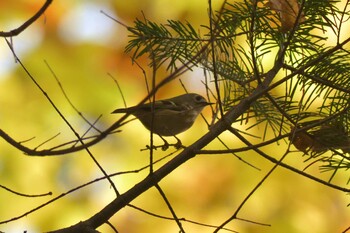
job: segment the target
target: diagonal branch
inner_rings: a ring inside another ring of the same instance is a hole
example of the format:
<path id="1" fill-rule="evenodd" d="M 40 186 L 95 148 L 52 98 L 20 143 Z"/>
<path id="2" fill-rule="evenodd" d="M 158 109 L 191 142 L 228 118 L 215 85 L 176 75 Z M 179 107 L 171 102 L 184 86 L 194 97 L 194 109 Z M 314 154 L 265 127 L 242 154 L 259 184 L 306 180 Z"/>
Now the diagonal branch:
<path id="1" fill-rule="evenodd" d="M 8 32 L 0 31 L 0 37 L 11 37 L 19 35 L 21 33 L 33 23 L 43 14 L 52 2 L 54 0 L 47 0 L 44 5 L 40 8 L 38 12 L 25 22 L 19 27 Z"/>

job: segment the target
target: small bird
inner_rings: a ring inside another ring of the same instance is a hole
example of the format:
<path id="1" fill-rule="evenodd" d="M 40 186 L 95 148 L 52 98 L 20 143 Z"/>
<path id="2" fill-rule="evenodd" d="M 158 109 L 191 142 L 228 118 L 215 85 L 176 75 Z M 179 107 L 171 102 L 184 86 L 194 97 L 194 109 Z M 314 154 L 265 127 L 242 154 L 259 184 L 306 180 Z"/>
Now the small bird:
<path id="1" fill-rule="evenodd" d="M 178 148 L 182 147 L 182 143 L 176 136 L 176 135 L 185 131 L 190 128 L 205 106 L 213 104 L 207 101 L 204 97 L 198 94 L 192 93 L 188 93 L 168 99 L 160 100 L 157 101 L 127 108 L 116 109 L 111 113 L 130 113 L 140 120 L 141 122 L 147 129 L 160 136 L 165 143 L 162 147 L 163 151 L 169 147 L 168 142 L 161 136 L 173 136 L 178 140 L 174 147 Z M 153 118 L 153 129 L 152 126 L 152 116 Z"/>

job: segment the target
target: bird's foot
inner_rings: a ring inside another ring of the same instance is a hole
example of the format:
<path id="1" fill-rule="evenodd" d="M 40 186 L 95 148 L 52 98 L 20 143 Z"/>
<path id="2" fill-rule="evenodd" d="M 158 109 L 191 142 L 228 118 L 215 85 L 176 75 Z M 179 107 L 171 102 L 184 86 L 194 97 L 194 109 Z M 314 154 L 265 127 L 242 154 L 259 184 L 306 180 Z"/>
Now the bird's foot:
<path id="1" fill-rule="evenodd" d="M 146 145 L 146 146 L 145 148 L 140 150 L 140 151 L 151 150 L 151 149 L 156 150 L 159 148 L 160 148 L 164 151 L 166 151 L 171 145 L 167 143 L 166 143 L 162 145 L 155 145 L 149 146 L 151 145 Z"/>
<path id="2" fill-rule="evenodd" d="M 164 138 L 160 136 L 161 140 L 162 139 L 164 143 L 163 145 L 152 145 L 150 146 L 148 145 L 147 144 L 145 149 L 141 149 L 141 151 L 155 149 L 153 150 L 158 150 L 156 149 L 160 148 L 164 151 L 165 151 L 171 146 L 172 146 L 176 149 L 179 150 L 177 149 L 185 148 L 185 146 L 183 146 L 181 141 L 180 140 L 180 139 L 175 136 L 174 137 L 176 138 L 177 142 L 174 144 L 169 144 Z"/>
<path id="3" fill-rule="evenodd" d="M 171 145 L 173 146 L 177 149 L 185 148 L 187 147 L 183 146 L 181 141 L 179 140 L 178 139 L 177 143 Z"/>
<path id="4" fill-rule="evenodd" d="M 145 148 L 140 150 L 140 151 L 151 150 L 151 149 L 156 150 L 161 147 L 162 151 L 165 151 L 169 149 L 169 147 L 173 147 L 178 150 L 178 149 L 185 148 L 186 148 L 186 147 L 182 145 L 181 140 L 180 142 L 178 141 L 177 143 L 173 144 L 165 143 L 162 145 L 155 145 L 149 146 L 151 145 L 146 145 L 146 147 Z"/>
<path id="5" fill-rule="evenodd" d="M 187 147 L 183 146 L 181 140 L 175 136 L 174 137 L 176 138 L 177 142 L 174 144 L 172 145 L 177 149 L 185 148 Z"/>
<path id="6" fill-rule="evenodd" d="M 163 151 L 166 151 L 169 147 L 170 144 L 169 143 L 165 141 L 165 142 L 161 147 Z"/>

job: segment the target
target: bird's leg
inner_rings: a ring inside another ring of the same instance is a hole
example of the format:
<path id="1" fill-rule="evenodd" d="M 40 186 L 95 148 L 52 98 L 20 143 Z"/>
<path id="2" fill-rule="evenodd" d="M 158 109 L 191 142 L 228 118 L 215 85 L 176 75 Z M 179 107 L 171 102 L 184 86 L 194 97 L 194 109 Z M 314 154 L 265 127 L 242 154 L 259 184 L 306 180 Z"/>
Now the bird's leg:
<path id="1" fill-rule="evenodd" d="M 145 149 L 141 149 L 141 151 L 148 150 L 152 149 L 151 148 L 156 150 L 158 148 L 162 148 L 163 151 L 166 151 L 169 147 L 170 146 L 174 146 L 176 149 L 185 148 L 185 146 L 183 146 L 181 140 L 174 135 L 175 139 L 176 137 L 177 142 L 174 144 L 169 144 L 162 136 L 158 135 L 163 141 L 165 143 L 161 146 L 152 146 L 152 147 L 147 145 Z"/>
<path id="2" fill-rule="evenodd" d="M 157 150 L 157 148 L 162 148 L 163 151 L 167 150 L 169 148 L 169 144 L 162 136 L 158 135 L 162 140 L 163 140 L 164 144 L 160 146 L 156 145 L 158 146 L 152 145 L 153 146 L 146 145 L 146 148 L 145 149 L 141 149 L 141 151 L 150 150 L 152 149 Z"/>
<path id="3" fill-rule="evenodd" d="M 157 148 L 162 148 L 163 151 L 167 150 L 169 148 L 169 144 L 162 136 L 158 135 L 162 140 L 163 140 L 164 144 L 160 146 L 156 145 L 157 146 L 153 145 L 152 146 L 146 145 L 146 148 L 145 149 L 141 149 L 141 151 L 155 149 L 153 150 L 157 150 Z"/>
<path id="4" fill-rule="evenodd" d="M 163 140 L 164 144 L 165 145 L 161 146 L 162 150 L 165 151 L 169 148 L 169 144 L 163 137 L 159 135 L 159 137 Z"/>
<path id="5" fill-rule="evenodd" d="M 176 139 L 177 141 L 175 145 L 174 143 L 174 147 L 177 149 L 184 148 L 184 146 L 182 144 L 181 140 L 177 137 L 174 135 L 174 136 Z"/>

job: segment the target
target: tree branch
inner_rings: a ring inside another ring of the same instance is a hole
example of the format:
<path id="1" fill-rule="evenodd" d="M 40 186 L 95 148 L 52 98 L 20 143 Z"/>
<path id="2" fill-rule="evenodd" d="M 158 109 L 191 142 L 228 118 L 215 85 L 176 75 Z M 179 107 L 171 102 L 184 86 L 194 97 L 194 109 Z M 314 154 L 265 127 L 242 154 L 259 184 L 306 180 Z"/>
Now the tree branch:
<path id="1" fill-rule="evenodd" d="M 21 33 L 28 27 L 38 19 L 46 10 L 52 2 L 54 0 L 47 0 L 44 5 L 40 8 L 38 12 L 25 22 L 19 27 L 8 32 L 0 31 L 0 36 L 3 37 L 11 37 L 19 35 Z"/>

